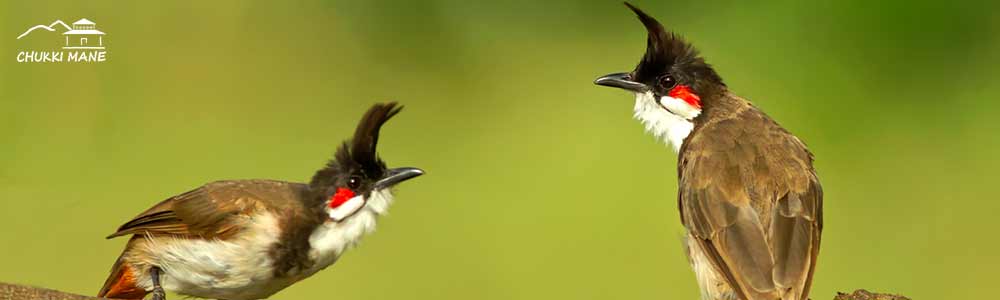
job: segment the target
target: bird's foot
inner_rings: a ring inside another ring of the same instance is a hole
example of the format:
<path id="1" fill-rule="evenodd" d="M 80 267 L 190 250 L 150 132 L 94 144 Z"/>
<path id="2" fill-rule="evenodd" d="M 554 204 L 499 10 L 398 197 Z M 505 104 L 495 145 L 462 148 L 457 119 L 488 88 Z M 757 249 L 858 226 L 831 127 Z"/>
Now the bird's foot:
<path id="1" fill-rule="evenodd" d="M 160 287 L 157 287 L 153 289 L 152 295 L 152 300 L 166 300 L 166 295 L 164 290 Z"/>

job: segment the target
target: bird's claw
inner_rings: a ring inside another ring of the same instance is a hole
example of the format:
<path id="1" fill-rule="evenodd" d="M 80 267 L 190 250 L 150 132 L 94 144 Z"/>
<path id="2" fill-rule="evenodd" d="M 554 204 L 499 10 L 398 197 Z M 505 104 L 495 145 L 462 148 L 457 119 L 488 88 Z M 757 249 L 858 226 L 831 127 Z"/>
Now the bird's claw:
<path id="1" fill-rule="evenodd" d="M 152 293 L 153 295 L 152 300 L 166 300 L 166 296 L 165 291 L 161 288 L 157 287 L 156 289 L 155 287 Z"/>

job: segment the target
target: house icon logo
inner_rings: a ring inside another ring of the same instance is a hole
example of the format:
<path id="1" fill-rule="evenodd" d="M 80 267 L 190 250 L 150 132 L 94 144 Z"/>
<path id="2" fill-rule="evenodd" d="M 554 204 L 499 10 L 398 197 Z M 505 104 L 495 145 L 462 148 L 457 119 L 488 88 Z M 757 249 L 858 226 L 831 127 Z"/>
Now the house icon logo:
<path id="1" fill-rule="evenodd" d="M 80 18 L 69 26 L 61 20 L 57 20 L 48 25 L 37 25 L 28 29 L 18 36 L 17 40 L 37 39 L 43 41 L 59 41 L 62 51 L 20 51 L 17 55 L 17 62 L 37 62 L 41 63 L 52 62 L 103 62 L 107 60 L 106 41 L 106 33 L 98 29 L 96 23 L 86 18 Z"/>
<path id="2" fill-rule="evenodd" d="M 65 45 L 62 49 L 104 49 L 103 42 L 103 37 L 105 33 L 96 29 L 96 23 L 84 18 L 72 23 L 72 30 L 62 33 L 65 37 Z"/>

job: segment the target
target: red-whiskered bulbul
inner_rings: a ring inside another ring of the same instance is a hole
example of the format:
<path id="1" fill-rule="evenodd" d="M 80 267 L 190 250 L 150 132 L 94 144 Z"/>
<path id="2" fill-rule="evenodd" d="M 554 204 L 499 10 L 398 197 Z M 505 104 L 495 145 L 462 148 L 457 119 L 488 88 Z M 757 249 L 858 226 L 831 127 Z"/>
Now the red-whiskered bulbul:
<path id="1" fill-rule="evenodd" d="M 380 127 L 403 108 L 395 103 L 375 104 L 363 116 L 350 142 L 344 142 L 337 150 L 332 160 L 315 173 L 308 184 L 270 180 L 232 180 L 212 182 L 191 191 L 164 200 L 123 225 L 108 238 L 132 235 L 98 295 L 102 297 L 140 299 L 152 291 L 155 300 L 164 300 L 164 290 L 197 297 L 219 299 L 263 299 L 333 264 L 344 251 L 356 244 L 362 236 L 374 230 L 377 217 L 385 213 L 393 199 L 391 188 L 398 183 L 423 174 L 422 170 L 415 168 L 388 169 L 376 152 Z"/>
<path id="2" fill-rule="evenodd" d="M 686 249 L 704 299 L 749 300 L 807 300 L 818 254 L 822 225 L 822 190 L 813 166 L 813 156 L 802 142 L 745 99 L 731 93 L 720 77 L 693 47 L 676 34 L 666 31 L 658 21 L 626 2 L 648 31 L 646 52 L 633 72 L 612 74 L 598 78 L 596 84 L 624 89 L 635 93 L 634 117 L 644 124 L 647 131 L 669 144 L 678 154 L 678 200 L 681 220 L 687 230 Z"/>

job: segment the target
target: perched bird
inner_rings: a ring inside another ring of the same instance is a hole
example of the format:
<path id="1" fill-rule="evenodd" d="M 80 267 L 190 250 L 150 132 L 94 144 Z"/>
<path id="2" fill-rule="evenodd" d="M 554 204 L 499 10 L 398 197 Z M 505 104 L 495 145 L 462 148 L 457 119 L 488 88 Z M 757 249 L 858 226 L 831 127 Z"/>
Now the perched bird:
<path id="1" fill-rule="evenodd" d="M 598 78 L 596 84 L 624 89 L 635 93 L 634 115 L 650 133 L 663 140 L 678 152 L 679 200 L 680 219 L 686 228 L 686 249 L 704 299 L 781 300 L 807 300 L 816 264 L 822 228 L 822 190 L 813 166 L 813 156 L 803 143 L 747 100 L 732 93 L 713 69 L 692 46 L 677 35 L 666 31 L 658 21 L 632 5 L 625 3 L 638 17 L 648 31 L 646 53 L 632 72 L 611 74 Z"/>
<path id="2" fill-rule="evenodd" d="M 156 300 L 165 299 L 164 290 L 202 298 L 227 299 L 258 299 L 265 298 L 331 265 L 349 248 L 356 244 L 362 236 L 374 230 L 377 217 L 385 213 L 393 200 L 391 188 L 399 183 L 424 173 L 418 168 L 389 168 L 375 152 L 380 128 L 403 108 L 395 103 L 375 104 L 363 116 L 350 142 L 344 142 L 337 150 L 334 158 L 314 174 L 309 184 L 271 180 L 232 180 L 212 182 L 193 190 L 164 200 L 126 223 L 107 238 L 131 235 L 123 252 L 114 264 L 110 274 L 98 296 L 111 298 L 140 299 L 152 292 Z"/>

